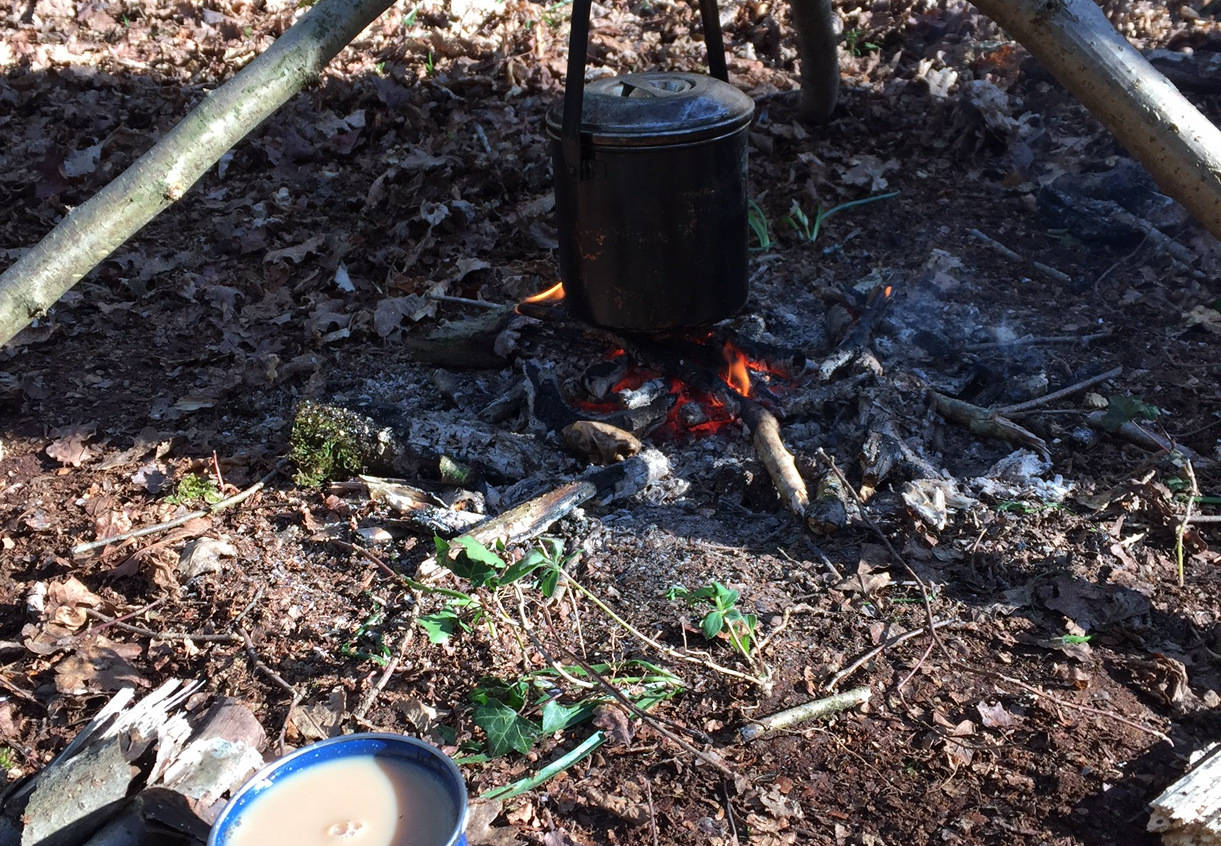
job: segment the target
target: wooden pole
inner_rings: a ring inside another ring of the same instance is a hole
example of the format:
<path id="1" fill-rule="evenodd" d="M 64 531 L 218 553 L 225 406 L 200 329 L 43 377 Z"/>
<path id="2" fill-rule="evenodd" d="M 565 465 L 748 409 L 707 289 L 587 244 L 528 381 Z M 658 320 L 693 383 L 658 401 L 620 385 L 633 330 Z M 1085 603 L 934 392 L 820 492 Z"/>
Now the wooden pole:
<path id="1" fill-rule="evenodd" d="M 1093 0 L 973 0 L 974 4 L 1024 46 L 1144 165 L 1164 192 L 1180 202 L 1213 235 L 1221 239 L 1221 131 L 1201 114 L 1180 92 L 1116 31 Z"/>
<path id="2" fill-rule="evenodd" d="M 160 212 L 182 197 L 213 163 L 314 78 L 342 48 L 392 4 L 392 0 L 321 0 L 274 44 L 221 87 L 211 93 L 148 152 L 83 205 L 74 209 L 45 237 L 0 276 L 0 347 L 32 320 L 43 315 L 73 285 Z"/>

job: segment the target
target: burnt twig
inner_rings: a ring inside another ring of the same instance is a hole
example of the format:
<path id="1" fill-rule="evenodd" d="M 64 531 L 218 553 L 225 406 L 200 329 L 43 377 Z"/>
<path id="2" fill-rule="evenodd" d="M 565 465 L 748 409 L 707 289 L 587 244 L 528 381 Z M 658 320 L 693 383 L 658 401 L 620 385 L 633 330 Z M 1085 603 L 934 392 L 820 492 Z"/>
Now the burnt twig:
<path id="1" fill-rule="evenodd" d="M 1057 269 L 1038 261 L 1030 260 L 979 230 L 973 228 L 967 230 L 968 234 L 980 241 L 1008 259 L 1017 263 L 1027 265 L 1049 277 L 1062 283 L 1071 284 L 1073 280 L 1070 276 Z"/>
<path id="2" fill-rule="evenodd" d="M 974 434 L 1008 441 L 1034 450 L 1047 459 L 1051 458 L 1046 442 L 1033 433 L 996 412 L 940 393 L 936 391 L 930 391 L 936 410 L 947 419 L 964 426 Z"/>
<path id="3" fill-rule="evenodd" d="M 1020 403 L 999 408 L 993 409 L 994 413 L 1008 415 L 1025 412 L 1078 393 L 1120 375 L 1123 368 L 1118 366 L 1109 370 L 1059 390 L 1051 392 L 1040 397 Z"/>

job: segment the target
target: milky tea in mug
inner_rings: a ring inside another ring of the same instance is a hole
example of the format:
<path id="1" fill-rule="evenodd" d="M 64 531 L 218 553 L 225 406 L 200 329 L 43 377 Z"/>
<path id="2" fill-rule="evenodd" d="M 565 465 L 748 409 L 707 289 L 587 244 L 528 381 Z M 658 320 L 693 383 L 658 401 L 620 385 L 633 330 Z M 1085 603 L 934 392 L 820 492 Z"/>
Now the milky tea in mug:
<path id="1" fill-rule="evenodd" d="M 461 779 L 452 763 L 434 748 L 414 739 L 391 735 L 364 734 L 330 740 L 304 748 L 260 772 L 239 792 L 217 822 L 208 846 L 460 846 L 466 842 L 460 834 L 465 808 Z"/>

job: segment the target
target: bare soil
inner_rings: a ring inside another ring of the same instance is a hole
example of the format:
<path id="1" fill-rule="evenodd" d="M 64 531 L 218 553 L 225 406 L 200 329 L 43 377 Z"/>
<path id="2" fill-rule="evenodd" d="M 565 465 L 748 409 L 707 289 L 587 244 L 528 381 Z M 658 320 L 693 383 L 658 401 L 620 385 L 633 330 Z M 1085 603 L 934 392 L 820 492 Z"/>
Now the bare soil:
<path id="1" fill-rule="evenodd" d="M 1040 191 L 1061 174 L 1109 171 L 1126 156 L 1094 120 L 994 26 L 960 3 L 836 3 L 845 22 L 843 103 L 828 126 L 796 122 L 796 56 L 784 7 L 724 3 L 731 78 L 758 102 L 750 149 L 751 187 L 772 239 L 751 253 L 751 299 L 733 329 L 801 353 L 813 366 L 772 384 L 785 438 L 815 491 L 820 447 L 861 487 L 866 439 L 890 431 L 963 495 L 940 519 L 902 496 L 920 475 L 896 469 L 841 529 L 817 535 L 783 508 L 741 422 L 709 435 L 656 439 L 674 469 L 669 479 L 624 502 L 588 506 L 550 531 L 580 556 L 569 567 L 579 583 L 667 652 L 634 636 L 573 589 L 554 602 L 525 587 L 520 604 L 534 641 L 507 624 L 479 625 L 432 645 L 418 622 L 446 599 L 399 582 L 433 551 L 431 537 L 370 532 L 396 523 L 362 493 L 299 486 L 288 469 L 243 504 L 166 531 L 73 557 L 71 547 L 193 511 L 200 484 L 234 494 L 270 472 L 285 456 L 295 405 L 304 398 L 377 405 L 406 418 L 447 409 L 464 420 L 521 381 L 521 361 L 543 362 L 563 383 L 610 352 L 570 325 L 521 321 L 505 367 L 471 372 L 423 360 L 410 341 L 483 309 L 434 295 L 510 304 L 556 281 L 550 162 L 542 115 L 561 93 L 568 6 L 509 0 L 486 5 L 397 4 L 301 94 L 0 354 L 0 741 L 9 780 L 38 771 L 117 688 L 186 676 L 249 703 L 276 747 L 305 743 L 317 730 L 385 729 L 426 735 L 460 758 L 473 797 L 539 769 L 594 732 L 588 721 L 538 740 L 529 751 L 486 760 L 471 694 L 485 676 L 513 682 L 576 654 L 626 679 L 643 659 L 681 678 L 682 690 L 650 711 L 657 723 L 600 713 L 611 741 L 535 791 L 479 810 L 472 843 L 1148 843 L 1146 803 L 1185 771 L 1190 752 L 1221 736 L 1221 584 L 1214 524 L 1183 525 L 1185 512 L 1212 513 L 1219 494 L 1218 243 L 1172 211 L 1158 224 L 1195 258 L 1190 267 L 1141 235 L 1090 232 L 1041 211 Z M 14 2 L 0 24 L 0 259 L 5 265 L 133 160 L 203 96 L 288 27 L 298 10 L 274 0 Z M 695 7 L 656 0 L 613 0 L 595 5 L 590 65 L 599 73 L 704 66 Z M 1020 403 L 1120 366 L 1120 376 L 1013 418 L 1047 441 L 1051 465 L 1003 480 L 993 466 L 1017 447 L 969 432 L 932 411 L 930 389 L 990 408 Z M 1111 17 L 1139 47 L 1221 50 L 1218 6 L 1194 0 L 1173 11 L 1149 2 L 1111 3 Z M 872 688 L 868 705 L 744 743 L 738 729 L 751 720 L 824 695 L 839 672 L 890 638 L 932 619 L 944 626 L 884 649 L 837 684 Z M 739 608 L 759 618 L 752 662 L 698 631 L 700 613 L 665 597 L 674 584 L 694 590 L 714 580 L 740 592 Z M 879 374 L 854 361 L 831 381 L 863 375 L 860 388 L 815 404 L 817 369 L 875 288 L 895 291 L 869 342 Z M 501 508 L 579 475 L 588 464 L 511 420 L 500 425 L 535 452 L 538 467 L 519 479 L 487 475 L 484 498 Z M 1197 453 L 1191 465 L 1085 423 L 1106 402 L 1116 415 L 1157 414 L 1146 426 Z M 812 244 L 783 218 L 890 191 L 898 194 L 827 218 Z M 733 778 L 657 731 L 658 724 L 721 761 Z M 588 694 L 554 677 L 548 693 L 569 704 Z M 970 230 L 1000 241 L 1025 260 L 1006 258 Z M 498 598 L 517 620 L 519 595 L 505 587 Z M 437 584 L 492 599 L 451 576 Z M 246 634 L 254 647 L 200 636 Z M 1216 120 L 1221 98 L 1196 100 Z"/>

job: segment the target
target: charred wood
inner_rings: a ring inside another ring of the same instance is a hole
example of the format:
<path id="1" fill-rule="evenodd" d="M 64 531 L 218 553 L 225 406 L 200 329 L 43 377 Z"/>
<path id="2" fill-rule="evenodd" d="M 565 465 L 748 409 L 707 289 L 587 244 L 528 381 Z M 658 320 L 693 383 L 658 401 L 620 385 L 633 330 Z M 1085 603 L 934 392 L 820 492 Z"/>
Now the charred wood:
<path id="1" fill-rule="evenodd" d="M 604 504 L 636 494 L 652 483 L 659 481 L 669 472 L 669 462 L 660 451 L 649 449 L 629 459 L 594 471 L 511 508 L 458 536 L 451 548 L 456 555 L 464 539 L 472 540 L 484 546 L 502 542 L 508 545 L 524 542 L 540 535 L 552 525 L 586 502 L 597 501 Z M 424 578 L 438 571 L 436 560 L 429 558 L 420 565 L 419 575 Z"/>
<path id="2" fill-rule="evenodd" d="M 563 429 L 561 435 L 565 445 L 570 452 L 586 458 L 596 464 L 603 465 L 621 461 L 639 453 L 643 447 L 642 442 L 632 433 L 607 423 L 583 420 L 574 422 Z"/>
<path id="3" fill-rule="evenodd" d="M 974 434 L 1003 440 L 1032 449 L 1047 459 L 1050 455 L 1046 443 L 1032 432 L 989 409 L 947 396 L 935 391 L 930 391 L 936 411 L 948 420 L 963 426 Z"/>
<path id="4" fill-rule="evenodd" d="M 498 342 L 519 315 L 510 307 L 502 307 L 472 318 L 446 323 L 423 337 L 405 336 L 399 343 L 409 351 L 417 361 L 458 369 L 493 369 L 505 367 L 508 359 L 498 351 Z"/>

